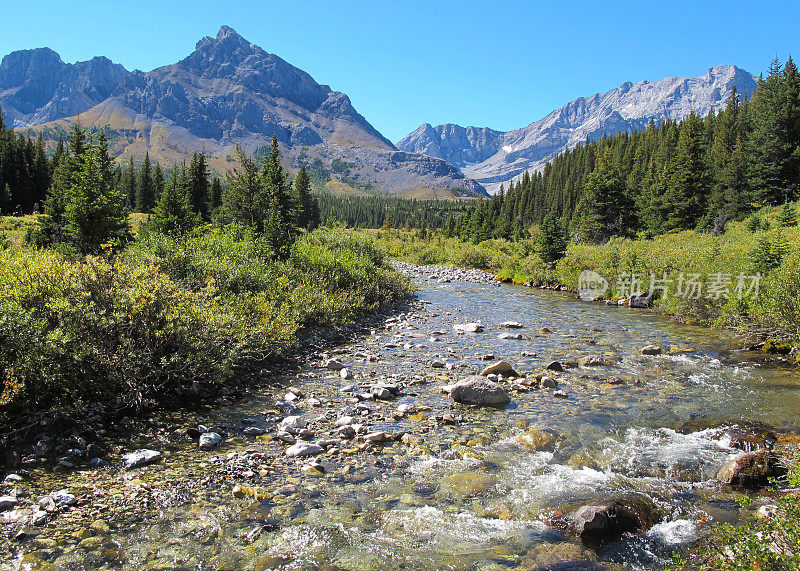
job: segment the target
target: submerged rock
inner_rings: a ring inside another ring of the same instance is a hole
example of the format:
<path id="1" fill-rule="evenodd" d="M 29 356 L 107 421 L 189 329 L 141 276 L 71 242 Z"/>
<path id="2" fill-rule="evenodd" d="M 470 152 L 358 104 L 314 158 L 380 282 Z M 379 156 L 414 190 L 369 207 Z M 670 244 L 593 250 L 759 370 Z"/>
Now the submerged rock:
<path id="1" fill-rule="evenodd" d="M 649 355 L 651 356 L 656 355 L 660 355 L 662 352 L 662 348 L 657 345 L 649 345 L 641 348 L 641 355 Z"/>
<path id="2" fill-rule="evenodd" d="M 476 323 L 467 323 L 463 324 L 454 324 L 453 329 L 457 331 L 462 331 L 466 333 L 475 333 L 482 332 L 483 328 L 480 324 Z"/>
<path id="3" fill-rule="evenodd" d="M 131 469 L 161 461 L 163 457 L 160 451 L 145 449 L 138 449 L 127 454 L 122 457 L 124 467 L 129 470 Z"/>
<path id="4" fill-rule="evenodd" d="M 786 468 L 780 465 L 778 456 L 765 449 L 744 453 L 725 464 L 718 472 L 716 476 L 718 480 L 725 484 L 729 484 L 733 486 L 749 487 L 767 484 L 770 478 L 786 474 Z"/>
<path id="5" fill-rule="evenodd" d="M 451 397 L 455 402 L 487 406 L 504 406 L 510 403 L 510 398 L 507 392 L 501 387 L 495 383 L 480 376 L 470 376 L 451 386 L 449 391 Z"/>

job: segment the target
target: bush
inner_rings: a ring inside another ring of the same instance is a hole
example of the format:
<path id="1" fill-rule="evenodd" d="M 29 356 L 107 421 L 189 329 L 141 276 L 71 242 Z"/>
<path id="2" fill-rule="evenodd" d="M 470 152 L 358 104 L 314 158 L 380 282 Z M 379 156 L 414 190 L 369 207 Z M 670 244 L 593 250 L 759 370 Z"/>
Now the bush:
<path id="1" fill-rule="evenodd" d="M 238 226 L 204 228 L 181 240 L 149 232 L 113 263 L 90 256 L 74 262 L 52 251 L 0 250 L 0 380 L 4 381 L 0 398 L 4 411 L 22 411 L 29 407 L 70 407 L 85 401 L 123 396 L 132 405 L 154 395 L 175 394 L 193 383 L 225 383 L 240 372 L 288 348 L 303 327 L 345 323 L 367 312 L 395 303 L 410 293 L 410 283 L 383 263 L 384 254 L 366 237 L 339 230 L 320 230 L 305 235 L 295 245 L 291 259 L 285 262 L 274 260 L 266 244 Z"/>

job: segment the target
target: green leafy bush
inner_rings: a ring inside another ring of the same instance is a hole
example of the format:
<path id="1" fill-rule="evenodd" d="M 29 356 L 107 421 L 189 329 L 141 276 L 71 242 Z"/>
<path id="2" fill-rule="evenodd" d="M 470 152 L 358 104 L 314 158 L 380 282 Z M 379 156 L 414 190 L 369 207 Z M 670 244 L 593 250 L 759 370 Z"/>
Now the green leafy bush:
<path id="1" fill-rule="evenodd" d="M 181 239 L 148 232 L 113 263 L 91 256 L 74 262 L 55 252 L 9 249 L 0 251 L 0 378 L 3 382 L 0 400 L 4 410 L 21 410 L 25 407 L 67 407 L 89 400 L 123 396 L 133 404 L 151 396 L 183 390 L 193 383 L 225 383 L 240 371 L 282 351 L 297 340 L 298 333 L 303 327 L 346 323 L 359 315 L 397 302 L 410 293 L 410 283 L 385 264 L 382 253 L 369 238 L 339 230 L 321 230 L 306 234 L 295 245 L 290 260 L 277 262 L 265 242 L 239 226 L 207 227 Z"/>

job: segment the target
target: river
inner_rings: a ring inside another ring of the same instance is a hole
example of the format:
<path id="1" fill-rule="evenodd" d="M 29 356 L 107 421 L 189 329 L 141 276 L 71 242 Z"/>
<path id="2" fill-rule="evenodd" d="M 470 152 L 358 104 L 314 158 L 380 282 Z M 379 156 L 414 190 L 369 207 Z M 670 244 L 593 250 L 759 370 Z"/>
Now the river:
<path id="1" fill-rule="evenodd" d="M 449 569 L 606 568 L 659 569 L 670 561 L 673 551 L 687 550 L 717 522 L 738 522 L 770 498 L 768 492 L 754 493 L 754 505 L 743 508 L 739 492 L 721 487 L 713 478 L 722 464 L 739 454 L 724 428 L 747 422 L 765 422 L 779 431 L 794 431 L 800 409 L 797 373 L 786 364 L 762 362 L 725 332 L 678 324 L 645 311 L 583 302 L 568 294 L 521 287 L 417 279 L 418 303 L 352 343 L 312 357 L 298 373 L 274 379 L 240 403 L 156 414 L 146 434 L 125 433 L 125 422 L 108 436 L 118 444 L 101 467 L 58 472 L 34 464 L 31 478 L 18 484 L 33 498 L 53 490 L 68 489 L 79 501 L 36 527 L 26 523 L 26 509 L 4 513 L 5 525 L 19 535 L 6 549 L 14 557 L 1 568 L 304 569 Z M 533 375 L 555 359 L 567 364 L 592 354 L 619 361 L 606 367 L 572 366 L 551 375 L 559 386 L 521 392 L 508 388 L 513 402 L 503 409 L 477 408 L 453 403 L 440 387 L 481 371 L 488 355 L 511 362 L 517 371 Z M 645 496 L 657 507 L 662 519 L 649 529 L 603 545 L 586 546 L 548 524 L 552 516 L 591 502 L 626 494 Z M 284 458 L 288 444 L 274 437 L 290 406 L 307 422 L 310 439 L 337 439 L 336 419 L 352 415 L 365 428 L 357 439 L 340 441 L 313 458 Z M 162 451 L 162 462 L 127 471 L 120 468 L 120 453 L 138 447 Z M 221 447 L 203 452 L 183 431 L 201 424 L 225 434 Z M 390 385 L 399 394 L 386 400 L 363 400 L 343 390 L 377 381 Z M 321 365 L 334 356 L 352 372 L 352 381 Z M 454 323 L 481 322 L 483 333 L 458 334 Z M 290 386 L 302 396 L 291 405 L 275 408 Z M 665 349 L 661 356 L 642 356 L 641 347 L 655 343 Z M 385 432 L 384 442 L 364 443 L 364 433 Z M 504 320 L 521 321 L 523 328 L 510 330 L 497 327 Z M 264 435 L 244 435 L 249 427 L 262 428 Z M 523 339 L 499 339 L 510 331 Z M 432 368 L 434 359 L 450 367 Z"/>

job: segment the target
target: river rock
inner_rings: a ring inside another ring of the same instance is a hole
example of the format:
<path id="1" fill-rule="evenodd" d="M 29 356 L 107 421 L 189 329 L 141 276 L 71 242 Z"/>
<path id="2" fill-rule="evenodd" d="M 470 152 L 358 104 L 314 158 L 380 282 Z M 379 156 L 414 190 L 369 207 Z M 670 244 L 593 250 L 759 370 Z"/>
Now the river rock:
<path id="1" fill-rule="evenodd" d="M 340 377 L 344 380 L 348 380 L 353 379 L 353 375 L 351 371 L 347 368 L 346 367 L 339 370 Z"/>
<path id="2" fill-rule="evenodd" d="M 786 469 L 780 465 L 778 457 L 767 450 L 763 449 L 744 453 L 725 464 L 718 472 L 716 477 L 720 482 L 734 486 L 745 487 L 759 486 L 768 483 L 769 478 L 780 476 L 786 473 Z"/>
<path id="3" fill-rule="evenodd" d="M 533 428 L 518 436 L 514 439 L 514 443 L 518 446 L 530 452 L 537 451 L 543 451 L 552 452 L 555 450 L 558 434 L 553 430 L 538 428 Z"/>
<path id="4" fill-rule="evenodd" d="M 9 511 L 14 509 L 18 502 L 16 498 L 12 496 L 0 496 L 0 512 Z"/>
<path id="5" fill-rule="evenodd" d="M 284 454 L 288 457 L 303 457 L 316 455 L 324 451 L 323 447 L 313 443 L 301 442 L 287 448 Z"/>
<path id="6" fill-rule="evenodd" d="M 521 334 L 507 333 L 503 333 L 499 335 L 498 334 L 498 338 L 502 340 L 522 340 L 523 338 Z"/>
<path id="7" fill-rule="evenodd" d="M 333 358 L 326 361 L 324 365 L 327 369 L 332 370 L 339 371 L 346 367 L 343 363 L 337 359 Z"/>
<path id="8" fill-rule="evenodd" d="M 581 507 L 556 519 L 554 523 L 588 543 L 604 543 L 616 539 L 625 533 L 642 531 L 648 529 L 660 520 L 661 516 L 654 504 L 646 497 L 640 495 L 601 501 Z"/>
<path id="9" fill-rule="evenodd" d="M 160 451 L 146 449 L 137 449 L 127 454 L 122 457 L 124 468 L 130 470 L 146 465 L 161 461 L 163 457 Z"/>
<path id="10" fill-rule="evenodd" d="M 543 377 L 541 380 L 541 387 L 544 388 L 556 388 L 558 387 L 558 383 L 555 378 L 554 380 L 552 377 Z"/>
<path id="11" fill-rule="evenodd" d="M 641 351 L 641 355 L 651 355 L 649 356 L 660 355 L 662 352 L 662 348 L 657 345 L 649 345 L 642 348 Z"/>
<path id="12" fill-rule="evenodd" d="M 652 300 L 651 296 L 645 292 L 644 294 L 632 295 L 630 298 L 628 305 L 632 308 L 649 308 L 651 304 Z"/>
<path id="13" fill-rule="evenodd" d="M 199 439 L 198 447 L 202 450 L 210 450 L 218 446 L 222 441 L 222 436 L 215 432 L 206 432 L 201 435 Z"/>
<path id="14" fill-rule="evenodd" d="M 265 434 L 265 429 L 258 427 L 257 427 L 252 426 L 247 428 L 243 431 L 245 435 L 250 436 L 259 436 Z"/>
<path id="15" fill-rule="evenodd" d="M 499 361 L 495 363 L 490 365 L 489 365 L 482 370 L 481 373 L 482 376 L 486 376 L 492 374 L 501 374 L 510 373 L 515 374 L 512 376 L 517 376 L 511 364 L 505 361 Z"/>
<path id="16" fill-rule="evenodd" d="M 563 372 L 564 368 L 562 364 L 558 361 L 551 361 L 545 368 L 545 369 L 557 372 Z"/>
<path id="17" fill-rule="evenodd" d="M 452 329 L 459 331 L 462 331 L 466 333 L 475 333 L 482 332 L 483 328 L 480 324 L 472 322 L 473 323 L 455 324 Z"/>
<path id="18" fill-rule="evenodd" d="M 460 403 L 490 406 L 497 406 L 501 407 L 509 404 L 511 399 L 506 391 L 498 385 L 480 376 L 470 376 L 456 383 L 450 387 L 450 395 L 453 400 Z"/>
<path id="19" fill-rule="evenodd" d="M 279 426 L 279 430 L 282 432 L 286 432 L 292 434 L 297 434 L 301 430 L 307 426 L 307 422 L 302 417 L 295 415 L 284 417 Z"/>
<path id="20" fill-rule="evenodd" d="M 523 327 L 523 324 L 519 322 L 513 321 L 505 321 L 498 324 L 498 327 L 505 328 L 509 328 L 514 329 Z"/>
<path id="21" fill-rule="evenodd" d="M 592 367 L 611 366 L 618 362 L 614 359 L 605 357 L 601 355 L 591 355 L 579 358 L 577 362 L 579 366 L 584 367 Z"/>

